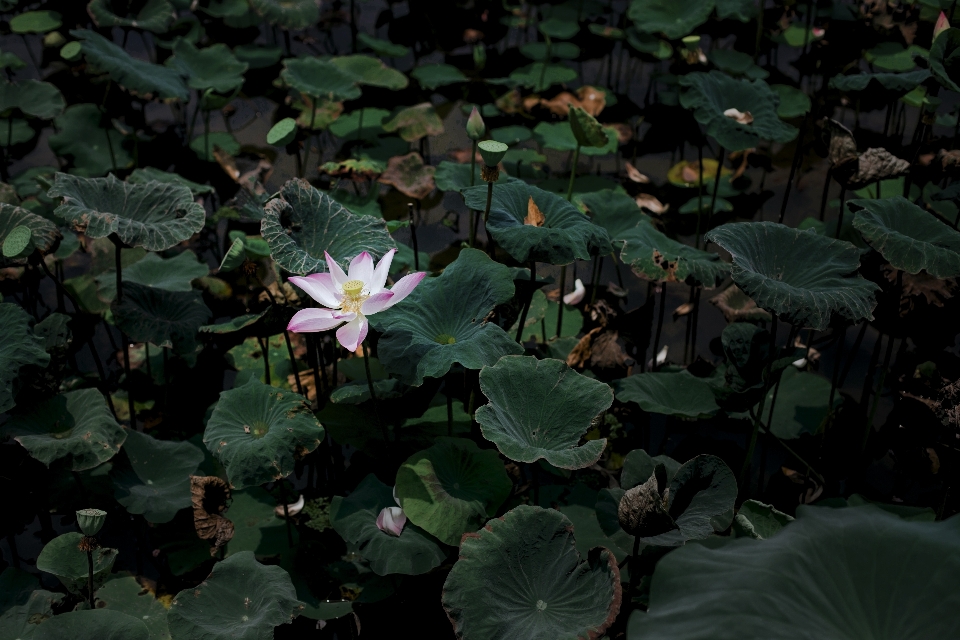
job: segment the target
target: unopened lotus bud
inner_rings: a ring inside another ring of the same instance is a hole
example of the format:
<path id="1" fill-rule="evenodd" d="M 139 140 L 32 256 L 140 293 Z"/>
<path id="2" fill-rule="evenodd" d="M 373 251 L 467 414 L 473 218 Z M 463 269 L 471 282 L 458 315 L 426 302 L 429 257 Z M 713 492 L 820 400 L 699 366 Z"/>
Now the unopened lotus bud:
<path id="1" fill-rule="evenodd" d="M 936 41 L 939 35 L 951 27 L 948 19 L 944 12 L 941 12 L 934 29 L 933 36 L 933 41 Z"/>
<path id="2" fill-rule="evenodd" d="M 76 514 L 78 525 L 81 531 L 85 536 L 92 537 L 96 535 L 101 529 L 105 521 L 107 512 L 97 509 L 83 509 L 77 511 Z"/>
<path id="3" fill-rule="evenodd" d="M 622 498 L 618 507 L 618 519 L 621 526 L 628 534 L 645 538 L 656 536 L 679 528 L 668 512 L 667 505 L 666 472 L 662 465 L 657 465 L 655 471 L 646 482 L 627 491 Z"/>
<path id="4" fill-rule="evenodd" d="M 380 530 L 392 536 L 399 537 L 401 534 L 406 522 L 406 517 L 403 511 L 400 507 L 385 507 L 380 513 L 377 518 L 376 524 Z"/>
<path id="5" fill-rule="evenodd" d="M 492 140 L 486 140 L 479 143 L 478 147 L 485 165 L 489 167 L 496 167 L 502 160 L 508 150 L 508 146 L 504 143 Z"/>
<path id="6" fill-rule="evenodd" d="M 485 124 L 476 106 L 474 106 L 467 120 L 466 129 L 469 138 L 475 141 L 479 140 L 485 135 Z"/>

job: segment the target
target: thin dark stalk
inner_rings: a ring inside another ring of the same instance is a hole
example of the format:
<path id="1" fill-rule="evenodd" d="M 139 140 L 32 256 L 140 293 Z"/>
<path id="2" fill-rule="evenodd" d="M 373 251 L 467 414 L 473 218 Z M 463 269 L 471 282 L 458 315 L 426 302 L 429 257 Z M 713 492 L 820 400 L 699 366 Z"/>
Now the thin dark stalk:
<path id="1" fill-rule="evenodd" d="M 292 528 L 287 501 L 285 497 L 281 496 L 282 501 L 283 505 L 284 519 L 286 524 L 286 531 L 288 543 L 288 548 L 293 548 L 294 544 Z"/>
<path id="2" fill-rule="evenodd" d="M 789 178 L 785 186 L 785 191 L 778 220 L 778 223 L 783 224 L 788 202 L 796 172 L 802 161 L 802 157 L 803 141 L 810 111 L 805 116 L 797 138 L 797 144 L 791 165 Z"/>
<path id="3" fill-rule="evenodd" d="M 866 407 L 866 403 L 869 398 L 871 392 L 875 370 L 879 360 L 879 356 L 883 341 L 884 335 L 880 333 L 874 345 L 864 381 L 863 388 L 861 393 L 860 404 L 861 407 Z"/>
<path id="4" fill-rule="evenodd" d="M 264 339 L 258 336 L 257 338 L 259 346 L 260 346 L 264 364 L 264 371 L 265 383 L 268 385 L 272 385 L 269 364 L 269 355 L 268 351 L 269 345 L 269 338 Z"/>
<path id="5" fill-rule="evenodd" d="M 488 240 L 487 251 L 491 259 L 495 259 L 495 244 L 488 226 L 488 222 L 492 199 L 494 184 L 492 181 L 487 183 L 487 194 L 483 218 L 484 225 Z"/>
<path id="6" fill-rule="evenodd" d="M 859 331 L 843 369 L 838 382 L 838 387 L 842 388 L 858 353 L 867 329 L 870 324 L 866 321 L 862 321 L 860 331 Z"/>
<path id="7" fill-rule="evenodd" d="M 870 434 L 873 429 L 873 421 L 876 413 L 890 363 L 892 355 L 894 340 L 893 336 L 888 336 L 888 340 L 880 375 L 870 412 L 866 421 L 860 450 L 865 452 Z"/>
<path id="8" fill-rule="evenodd" d="M 661 290 L 659 314 L 654 343 L 652 371 L 656 371 L 657 367 L 657 361 L 659 353 L 660 342 L 666 302 L 667 285 L 665 281 L 661 285 Z"/>
<path id="9" fill-rule="evenodd" d="M 837 227 L 835 233 L 835 239 L 839 239 L 839 237 L 843 224 L 844 210 L 845 202 L 846 188 L 842 186 L 841 189 L 840 200 L 840 204 L 837 223 Z"/>
<path id="10" fill-rule="evenodd" d="M 820 216 L 819 218 L 822 223 L 825 218 L 825 214 L 828 198 L 830 183 L 832 175 L 832 168 L 828 168 L 821 199 Z"/>
<path id="11" fill-rule="evenodd" d="M 449 383 L 450 375 L 448 372 L 447 381 L 447 387 L 445 390 L 447 409 L 448 436 L 453 436 L 453 399 Z"/>
<path id="12" fill-rule="evenodd" d="M 16 542 L 16 536 L 9 532 L 7 536 L 8 546 L 10 547 L 11 555 L 11 562 L 12 566 L 16 569 L 20 569 L 20 559 L 18 550 Z"/>
<path id="13" fill-rule="evenodd" d="M 571 173 L 566 194 L 566 198 L 568 201 L 572 201 L 573 192 L 576 175 L 576 170 L 581 149 L 580 145 L 578 144 L 574 152 L 570 165 L 570 169 Z"/>
<path id="14" fill-rule="evenodd" d="M 806 467 L 808 473 L 814 475 L 819 480 L 821 484 L 825 484 L 826 480 L 822 475 L 815 470 L 811 464 L 798 454 L 784 441 L 771 432 L 761 427 L 761 429 L 765 435 L 770 435 L 790 454 L 798 461 Z"/>
<path id="15" fill-rule="evenodd" d="M 364 344 L 364 364 L 368 387 L 374 409 L 375 416 L 378 424 L 380 427 L 385 444 L 389 447 L 389 434 L 381 418 L 379 410 L 378 399 L 376 395 L 369 362 L 371 352 L 368 342 Z"/>
<path id="16" fill-rule="evenodd" d="M 725 149 L 721 146 L 720 146 L 717 157 L 717 165 L 713 193 L 711 198 L 711 202 L 706 225 L 708 230 L 710 227 L 710 222 L 715 209 L 722 172 L 725 153 Z"/>
<path id="17" fill-rule="evenodd" d="M 299 370 L 289 333 L 286 329 L 283 332 L 290 362 L 297 388 L 298 393 L 302 396 L 304 395 L 303 389 L 299 374 Z"/>
<path id="18" fill-rule="evenodd" d="M 127 386 L 128 406 L 130 425 L 131 429 L 136 429 L 137 424 L 132 382 L 129 349 L 129 341 L 124 333 L 121 330 L 121 337 L 124 360 L 123 364 L 125 373 L 125 378 Z M 122 301 L 123 292 L 122 281 L 121 240 L 113 233 L 110 238 L 114 241 L 115 249 L 116 289 L 116 301 L 119 306 Z"/>
<path id="19" fill-rule="evenodd" d="M 414 256 L 414 270 L 419 272 L 419 259 L 418 242 L 416 228 L 416 219 L 414 213 L 414 207 L 413 203 L 408 203 L 408 212 L 412 245 Z"/>
<path id="20" fill-rule="evenodd" d="M 560 278 L 558 303 L 557 326 L 557 338 L 562 337 L 563 309 L 564 306 L 563 297 L 565 293 L 566 277 L 567 273 L 566 265 L 562 265 L 560 268 Z"/>
<path id="21" fill-rule="evenodd" d="M 311 115 L 310 124 L 305 143 L 305 147 L 301 172 L 298 177 L 303 178 L 307 171 L 311 143 L 310 142 L 311 136 L 314 129 L 316 110 L 316 99 L 312 97 L 309 97 L 311 106 Z"/>
<path id="22" fill-rule="evenodd" d="M 516 336 L 516 341 L 521 344 L 523 343 L 522 339 L 526 320 L 532 301 L 533 294 L 535 290 L 536 274 L 536 262 L 532 260 L 530 270 L 530 291 L 524 304 L 518 323 L 518 328 Z"/>
<path id="23" fill-rule="evenodd" d="M 91 610 L 95 609 L 94 584 L 94 566 L 92 549 L 86 549 L 88 572 L 88 602 Z"/>
<path id="24" fill-rule="evenodd" d="M 833 414 L 833 405 L 836 392 L 838 385 L 840 366 L 843 360 L 843 349 L 845 345 L 846 333 L 846 326 L 841 331 L 838 341 L 835 362 L 833 368 L 833 373 L 831 379 L 831 387 L 828 405 L 828 413 Z"/>
<path id="25" fill-rule="evenodd" d="M 696 248 L 700 249 L 701 233 L 701 217 L 703 213 L 703 140 L 698 145 L 698 203 L 697 214 L 696 237 Z"/>
<path id="26" fill-rule="evenodd" d="M 698 325 L 700 302 L 702 291 L 702 286 L 697 286 L 694 297 L 693 309 L 691 313 L 693 318 L 692 322 L 691 339 L 691 362 L 695 361 L 697 357 L 697 343 Z"/>
<path id="27" fill-rule="evenodd" d="M 760 428 L 767 394 L 769 386 L 772 364 L 775 357 L 777 329 L 777 318 L 774 314 L 771 324 L 771 330 L 770 351 L 765 369 L 764 382 L 764 391 L 761 397 L 754 420 L 753 430 L 749 441 L 745 459 L 741 469 L 739 486 L 741 491 L 745 490 Z"/>
<path id="28" fill-rule="evenodd" d="M 595 303 L 597 291 L 600 285 L 600 275 L 602 271 L 602 264 L 603 258 L 598 254 L 594 260 L 594 267 L 591 279 L 592 286 L 591 297 L 591 304 Z"/>
<path id="29" fill-rule="evenodd" d="M 162 355 L 163 379 L 164 383 L 163 388 L 164 389 L 163 396 L 163 406 L 165 411 L 169 406 L 169 390 L 170 384 L 168 355 L 169 351 L 166 347 L 161 347 Z"/>

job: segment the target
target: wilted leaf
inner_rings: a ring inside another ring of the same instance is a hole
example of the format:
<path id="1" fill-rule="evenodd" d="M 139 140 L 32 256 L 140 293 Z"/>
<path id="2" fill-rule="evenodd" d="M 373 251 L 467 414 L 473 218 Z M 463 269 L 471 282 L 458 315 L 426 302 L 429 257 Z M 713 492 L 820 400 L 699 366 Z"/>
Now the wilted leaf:
<path id="1" fill-rule="evenodd" d="M 436 172 L 436 167 L 425 165 L 420 153 L 412 152 L 406 155 L 394 157 L 389 160 L 386 170 L 379 176 L 378 181 L 395 187 L 403 194 L 416 199 L 421 200 L 430 195 L 436 187 L 433 176 Z"/>

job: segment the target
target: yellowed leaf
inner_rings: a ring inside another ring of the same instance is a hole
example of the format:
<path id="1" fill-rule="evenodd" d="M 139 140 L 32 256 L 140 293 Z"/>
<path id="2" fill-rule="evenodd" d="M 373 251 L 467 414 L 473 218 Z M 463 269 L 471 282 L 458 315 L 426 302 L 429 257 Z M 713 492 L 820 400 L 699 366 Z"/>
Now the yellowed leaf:
<path id="1" fill-rule="evenodd" d="M 534 201 L 533 197 L 531 196 L 528 202 L 527 214 L 524 220 L 524 224 L 529 226 L 542 227 L 545 221 L 545 217 L 544 215 Z"/>

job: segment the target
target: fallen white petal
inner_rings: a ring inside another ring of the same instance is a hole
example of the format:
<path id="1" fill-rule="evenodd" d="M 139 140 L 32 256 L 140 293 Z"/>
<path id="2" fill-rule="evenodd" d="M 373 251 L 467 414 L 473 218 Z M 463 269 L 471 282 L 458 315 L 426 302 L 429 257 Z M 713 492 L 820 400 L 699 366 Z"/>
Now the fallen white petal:
<path id="1" fill-rule="evenodd" d="M 569 305 L 577 305 L 584 299 L 586 291 L 581 279 L 575 279 L 575 286 L 572 292 L 563 296 L 563 303 Z"/>

